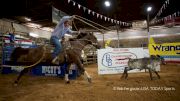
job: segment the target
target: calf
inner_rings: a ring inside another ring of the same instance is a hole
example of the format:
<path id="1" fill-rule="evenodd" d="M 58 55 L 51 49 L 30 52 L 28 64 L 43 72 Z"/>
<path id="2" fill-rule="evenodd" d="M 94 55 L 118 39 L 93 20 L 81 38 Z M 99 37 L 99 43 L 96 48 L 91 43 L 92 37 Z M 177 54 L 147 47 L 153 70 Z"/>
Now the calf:
<path id="1" fill-rule="evenodd" d="M 161 58 L 158 54 L 157 56 L 153 55 L 152 56 L 148 58 L 134 59 L 129 58 L 128 65 L 128 67 L 125 67 L 124 72 L 121 78 L 123 78 L 127 79 L 128 75 L 128 71 L 130 70 L 137 69 L 143 70 L 141 69 L 148 69 L 149 71 L 151 81 L 152 79 L 152 71 L 156 74 L 159 79 L 160 79 L 160 77 L 158 73 L 159 72 L 157 72 L 155 67 L 159 65 L 161 64 L 159 63 L 163 63 L 163 64 L 165 63 L 163 58 Z"/>

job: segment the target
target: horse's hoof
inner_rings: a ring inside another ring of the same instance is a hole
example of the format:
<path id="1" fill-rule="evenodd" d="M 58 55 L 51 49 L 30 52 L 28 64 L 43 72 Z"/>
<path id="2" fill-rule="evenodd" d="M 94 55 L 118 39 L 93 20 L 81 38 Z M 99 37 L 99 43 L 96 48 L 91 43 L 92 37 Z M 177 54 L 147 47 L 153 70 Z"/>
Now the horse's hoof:
<path id="1" fill-rule="evenodd" d="M 92 83 L 92 79 L 91 78 L 87 78 L 88 82 L 91 83 Z"/>
<path id="2" fill-rule="evenodd" d="M 124 80 L 128 80 L 128 78 L 124 78 Z"/>
<path id="3" fill-rule="evenodd" d="M 18 86 L 18 82 L 16 80 L 13 85 L 14 86 Z"/>
<path id="4" fill-rule="evenodd" d="M 119 78 L 122 80 L 125 78 L 122 76 Z"/>
<path id="5" fill-rule="evenodd" d="M 19 85 L 16 83 L 14 83 L 13 86 L 15 86 L 15 87 Z"/>
<path id="6" fill-rule="evenodd" d="M 70 81 L 66 81 L 66 84 L 70 84 Z"/>

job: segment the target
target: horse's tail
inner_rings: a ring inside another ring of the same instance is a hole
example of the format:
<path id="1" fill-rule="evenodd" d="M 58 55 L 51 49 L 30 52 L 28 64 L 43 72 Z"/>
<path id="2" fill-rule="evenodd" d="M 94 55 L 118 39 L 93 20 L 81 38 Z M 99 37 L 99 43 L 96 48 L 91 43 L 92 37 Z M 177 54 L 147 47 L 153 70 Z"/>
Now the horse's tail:
<path id="1" fill-rule="evenodd" d="M 43 48 L 43 53 L 41 57 L 38 61 L 31 65 L 23 67 L 26 68 L 32 67 L 38 64 L 44 59 L 46 52 L 46 45 L 44 45 Z"/>

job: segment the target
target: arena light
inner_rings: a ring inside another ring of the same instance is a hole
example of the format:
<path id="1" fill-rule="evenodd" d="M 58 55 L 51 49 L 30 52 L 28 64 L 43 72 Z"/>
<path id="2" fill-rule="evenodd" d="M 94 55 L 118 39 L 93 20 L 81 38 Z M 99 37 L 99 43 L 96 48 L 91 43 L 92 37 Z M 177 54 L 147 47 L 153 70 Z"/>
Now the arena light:
<path id="1" fill-rule="evenodd" d="M 33 37 L 38 38 L 39 36 L 40 35 L 30 32 L 29 35 Z"/>
<path id="2" fill-rule="evenodd" d="M 27 17 L 23 18 L 27 21 L 31 21 L 31 19 Z"/>
<path id="3" fill-rule="evenodd" d="M 108 1 L 105 1 L 104 4 L 106 7 L 110 7 L 111 5 L 112 4 Z"/>
<path id="4" fill-rule="evenodd" d="M 40 28 L 40 29 L 51 32 L 55 29 L 48 27 L 44 27 Z"/>
<path id="5" fill-rule="evenodd" d="M 152 8 L 150 5 L 147 9 L 147 12 L 149 12 L 153 9 Z"/>
<path id="6" fill-rule="evenodd" d="M 25 25 L 29 27 L 38 28 L 42 27 L 41 26 L 41 25 L 34 23 L 26 23 Z"/>

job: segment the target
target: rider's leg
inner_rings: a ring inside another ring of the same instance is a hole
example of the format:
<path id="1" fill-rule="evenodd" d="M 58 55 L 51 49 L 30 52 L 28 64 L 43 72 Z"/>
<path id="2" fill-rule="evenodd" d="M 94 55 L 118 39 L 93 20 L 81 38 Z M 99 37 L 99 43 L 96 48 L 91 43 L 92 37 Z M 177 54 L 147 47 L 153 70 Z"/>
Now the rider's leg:
<path id="1" fill-rule="evenodd" d="M 62 48 L 60 41 L 59 43 L 59 39 L 57 37 L 53 36 L 51 38 L 51 42 L 55 47 L 53 52 L 52 55 L 53 58 L 52 63 L 56 63 L 55 62 L 58 58 L 57 57 L 61 50 L 61 46 Z"/>

